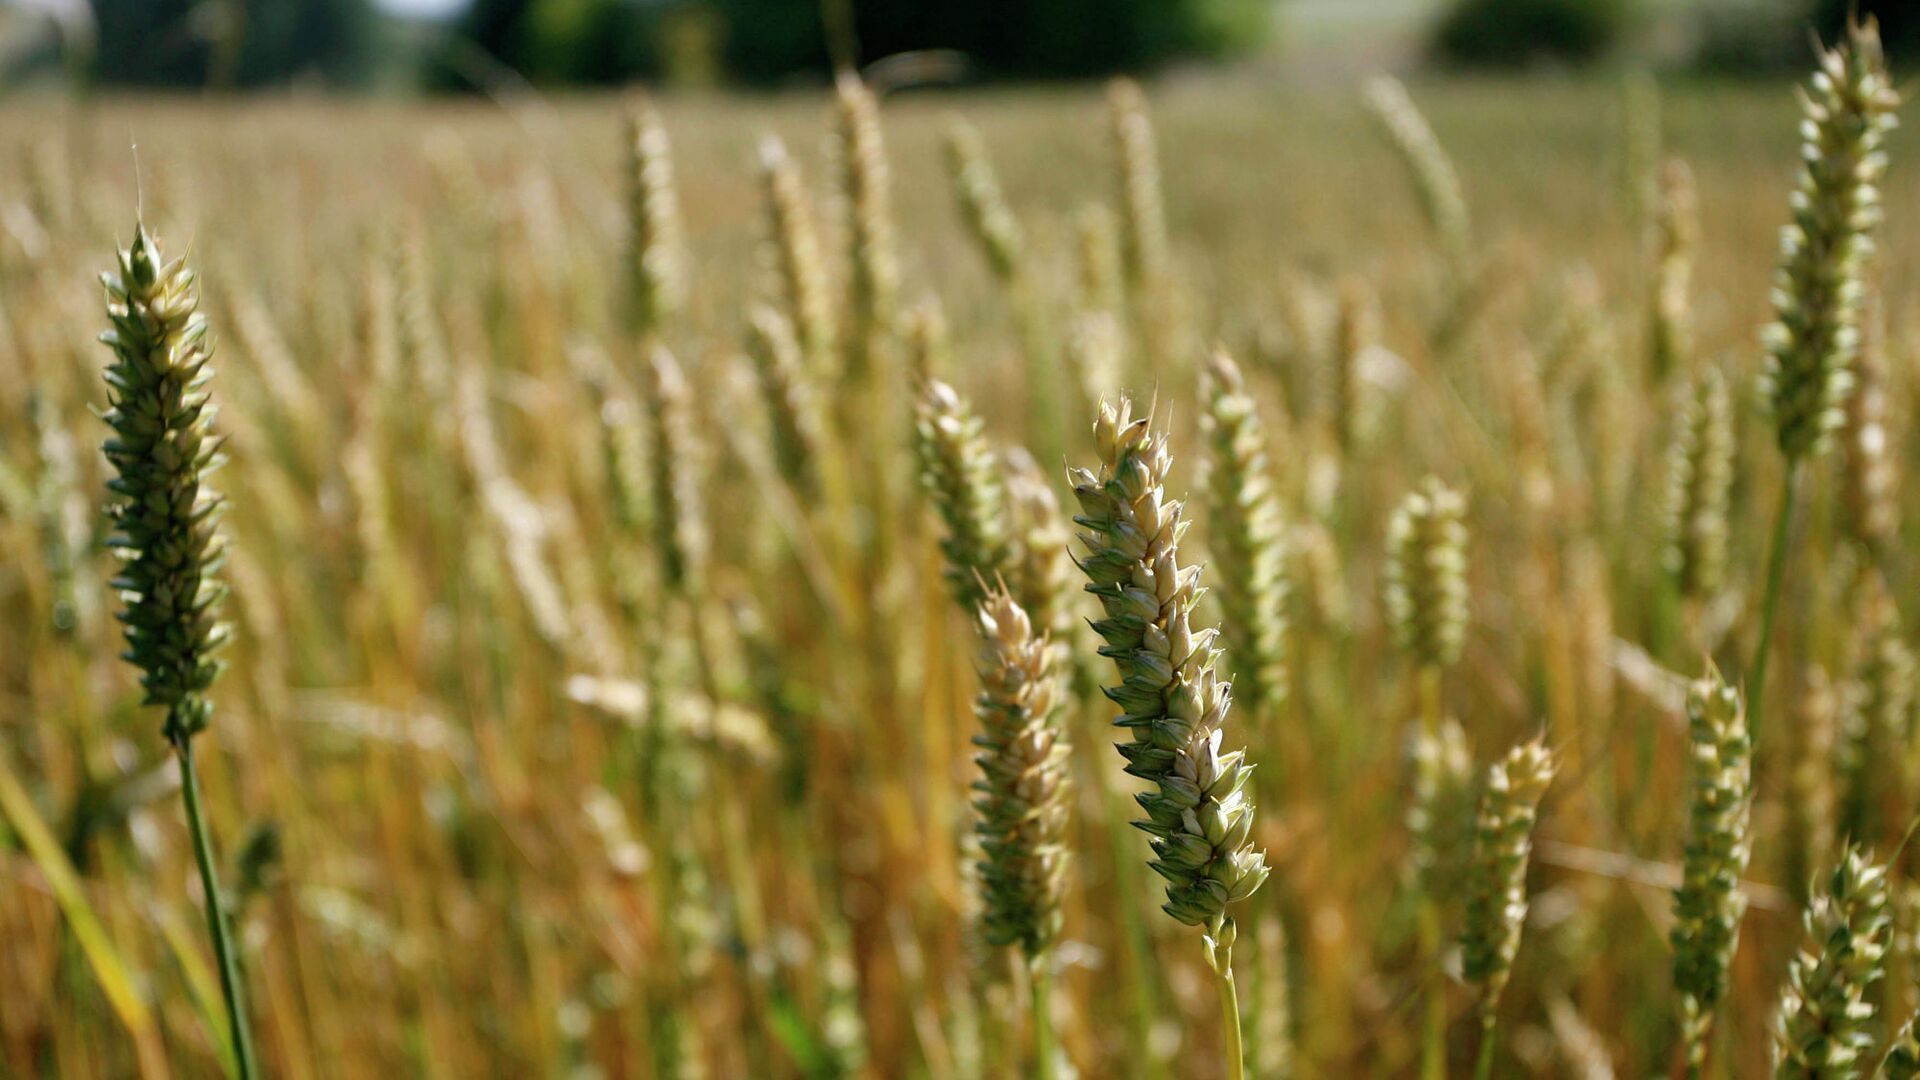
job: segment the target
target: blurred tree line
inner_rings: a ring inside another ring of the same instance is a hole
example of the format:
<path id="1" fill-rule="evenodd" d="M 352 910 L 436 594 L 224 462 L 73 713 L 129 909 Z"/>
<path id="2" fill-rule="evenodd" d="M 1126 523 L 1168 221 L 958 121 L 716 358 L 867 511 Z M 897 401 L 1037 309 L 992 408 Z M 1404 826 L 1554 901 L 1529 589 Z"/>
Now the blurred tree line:
<path id="1" fill-rule="evenodd" d="M 538 84 L 620 82 L 638 76 L 713 76 L 763 84 L 830 70 L 830 41 L 819 0 L 476 0 L 433 64 L 433 80 L 439 86 L 459 86 L 473 78 L 472 47 Z M 955 49 L 988 76 L 1071 77 L 1150 68 L 1181 57 L 1222 55 L 1261 41 L 1274 0 L 843 0 L 860 61 L 919 49 Z"/>
<path id="2" fill-rule="evenodd" d="M 520 77 L 540 86 L 615 85 L 636 79 L 763 84 L 823 76 L 830 66 L 830 41 L 852 41 L 859 63 L 917 49 L 955 50 L 980 77 L 1065 78 L 1148 69 L 1179 59 L 1220 57 L 1257 44 L 1286 0 L 824 0 L 793 0 L 476 0 L 445 24 L 409 24 L 380 13 L 373 0 L 84 0 L 38 51 L 11 49 L 16 69 L 69 72 L 101 85 L 255 88 L 309 82 L 338 87 L 380 83 L 465 91 Z M 1889 48 L 1908 62 L 1920 59 L 1920 0 L 1459 0 L 1447 0 L 1430 39 L 1436 61 L 1459 66 L 1579 65 L 1627 52 L 1718 71 L 1798 71 L 1805 63 L 1809 27 L 1830 41 L 1838 34 L 1850 8 L 1879 17 Z M 1683 26 L 1681 49 L 1649 48 L 1653 28 L 1664 33 Z"/>
<path id="3" fill-rule="evenodd" d="M 93 18 L 92 55 L 88 68 L 92 81 L 111 85 L 253 88 L 309 79 L 332 85 L 356 85 L 371 75 L 380 51 L 383 23 L 368 0 L 90 0 Z"/>
<path id="4" fill-rule="evenodd" d="M 1433 29 L 1432 52 L 1439 61 L 1461 67 L 1516 67 L 1546 64 L 1575 65 L 1604 59 L 1629 46 L 1650 22 L 1682 23 L 1685 58 L 1698 68 L 1733 72 L 1799 71 L 1806 63 L 1809 28 L 1828 42 L 1841 35 L 1850 12 L 1878 17 L 1888 50 L 1909 59 L 1920 55 L 1920 0 L 1700 0 L 1696 4 L 1656 6 L 1649 0 L 1452 0 Z"/>

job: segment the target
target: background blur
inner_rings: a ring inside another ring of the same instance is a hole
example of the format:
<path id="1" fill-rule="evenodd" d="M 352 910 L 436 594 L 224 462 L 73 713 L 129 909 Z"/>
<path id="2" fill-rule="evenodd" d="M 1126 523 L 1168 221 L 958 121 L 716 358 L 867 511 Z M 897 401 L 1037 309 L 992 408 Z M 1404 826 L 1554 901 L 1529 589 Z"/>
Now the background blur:
<path id="1" fill-rule="evenodd" d="M 1335 65 L 1415 64 L 1557 69 L 1607 63 L 1726 73 L 1776 73 L 1802 61 L 1808 24 L 1830 39 L 1851 0 L 986 0 L 961 5 L 928 0 L 489 0 L 0 0 L 0 87 L 80 85 L 237 89 L 470 92 L 527 81 L 542 87 L 612 85 L 645 78 L 679 85 L 818 83 L 838 49 L 859 63 L 919 49 L 952 51 L 933 71 L 941 80 L 1044 79 L 1093 76 L 1199 62 L 1230 61 L 1313 75 Z M 1920 36 L 1920 11 L 1906 0 L 1862 0 L 1857 7 L 1878 14 L 1896 52 L 1911 52 Z"/>

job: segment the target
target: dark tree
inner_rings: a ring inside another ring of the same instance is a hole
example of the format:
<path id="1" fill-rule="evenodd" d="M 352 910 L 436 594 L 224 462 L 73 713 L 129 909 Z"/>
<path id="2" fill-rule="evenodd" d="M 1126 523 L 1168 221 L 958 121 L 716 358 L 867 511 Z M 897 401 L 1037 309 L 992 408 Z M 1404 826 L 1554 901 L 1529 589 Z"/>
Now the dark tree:
<path id="1" fill-rule="evenodd" d="M 1433 40 L 1434 53 L 1444 61 L 1461 65 L 1502 67 L 1523 66 L 1542 62 L 1583 63 L 1599 59 L 1615 47 L 1631 27 L 1637 6 L 1632 0 L 1456 0 L 1438 23 Z"/>
<path id="2" fill-rule="evenodd" d="M 97 83 L 112 85 L 191 87 L 218 86 L 263 87 L 312 76 L 336 85 L 357 82 L 369 73 L 377 43 L 378 19 L 367 0 L 91 0 L 98 33 L 91 75 Z"/>

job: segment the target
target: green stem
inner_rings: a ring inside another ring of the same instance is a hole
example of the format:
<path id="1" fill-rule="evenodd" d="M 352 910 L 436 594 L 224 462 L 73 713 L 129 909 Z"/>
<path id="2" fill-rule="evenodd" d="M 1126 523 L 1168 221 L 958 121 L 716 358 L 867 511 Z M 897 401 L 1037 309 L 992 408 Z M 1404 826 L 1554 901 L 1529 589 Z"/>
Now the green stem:
<path id="1" fill-rule="evenodd" d="M 180 766 L 183 798 L 197 864 L 205 897 L 206 912 L 220 974 L 238 1080 L 252 1080 L 258 1074 L 248 1024 L 244 989 L 237 956 L 232 940 L 208 828 L 201 807 L 199 785 L 190 736 L 182 731 L 173 740 Z"/>
<path id="2" fill-rule="evenodd" d="M 1447 1026 L 1446 979 L 1442 976 L 1429 978 L 1425 996 L 1425 1027 L 1423 1032 L 1420 1080 L 1445 1080 L 1447 1073 L 1447 1053 L 1446 1042 Z M 1422 951 L 1430 974 L 1438 975 L 1443 947 L 1439 907 L 1434 897 L 1421 895 L 1418 917 Z"/>
<path id="3" fill-rule="evenodd" d="M 1442 669 L 1435 665 L 1423 665 L 1419 670 L 1418 676 L 1423 732 L 1428 738 L 1437 737 L 1442 721 Z"/>
<path id="4" fill-rule="evenodd" d="M 1475 1080 L 1491 1080 L 1494 1055 L 1496 1023 L 1494 1015 L 1489 1011 L 1483 1019 L 1481 1038 L 1477 1056 L 1474 1074 Z"/>
<path id="5" fill-rule="evenodd" d="M 1245 1058 L 1238 995 L 1231 965 L 1231 944 L 1213 947 L 1208 959 L 1214 970 L 1220 997 L 1225 1040 L 1224 1053 L 1228 1080 L 1245 1080 Z"/>
<path id="6" fill-rule="evenodd" d="M 1791 535 L 1791 523 L 1797 500 L 1798 487 L 1802 468 L 1799 460 L 1789 458 L 1772 537 L 1761 617 L 1761 627 L 1752 662 L 1746 692 L 1749 735 L 1757 741 L 1765 702 L 1764 691 L 1771 643 Z"/>
<path id="7" fill-rule="evenodd" d="M 1446 1033 L 1447 1029 L 1447 1009 L 1445 993 L 1445 979 L 1431 979 L 1426 994 L 1425 1026 L 1422 1039 L 1421 1080 L 1445 1080 L 1447 1073 Z M 1442 706 L 1442 670 L 1436 665 L 1422 665 L 1418 674 L 1422 730 L 1429 740 L 1437 738 L 1441 726 Z M 1437 898 L 1422 894 L 1418 917 L 1423 956 L 1430 972 L 1438 972 L 1444 945 Z"/>
<path id="8" fill-rule="evenodd" d="M 1054 1080 L 1057 1076 L 1057 1049 L 1050 1004 L 1052 980 L 1048 956 L 1042 954 L 1029 959 L 1028 967 L 1030 978 L 1030 1001 L 1033 1031 L 1034 1075 L 1038 1080 Z"/>

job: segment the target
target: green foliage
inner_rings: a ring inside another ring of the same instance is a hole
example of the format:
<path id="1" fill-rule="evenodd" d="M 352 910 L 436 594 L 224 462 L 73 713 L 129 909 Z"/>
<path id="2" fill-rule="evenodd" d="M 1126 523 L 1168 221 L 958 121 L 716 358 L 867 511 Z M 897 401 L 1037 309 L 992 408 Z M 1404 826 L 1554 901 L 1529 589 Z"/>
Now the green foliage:
<path id="1" fill-rule="evenodd" d="M 368 0 L 127 0 L 91 0 L 98 33 L 91 75 L 97 82 L 114 85 L 263 87 L 314 76 L 335 84 L 357 82 L 369 74 L 378 41 L 378 20 Z"/>
<path id="2" fill-rule="evenodd" d="M 1583 63 L 1598 59 L 1618 45 L 1632 26 L 1637 10 L 1636 0 L 1455 0 L 1436 28 L 1432 47 L 1439 57 L 1453 63 L 1477 66 L 1518 66 L 1543 61 Z"/>
<path id="3" fill-rule="evenodd" d="M 923 0 L 869 0 L 858 5 L 855 25 L 863 62 L 897 52 L 921 49 L 957 49 L 991 75 L 1084 76 L 1148 68 L 1182 57 L 1220 55 L 1258 43 L 1266 31 L 1270 4 L 1263 0 L 991 0 L 960 4 Z M 786 0 L 712 0 L 727 28 L 726 61 L 734 75 L 752 81 L 772 81 L 799 72 L 824 70 L 828 53 L 815 7 Z"/>
<path id="4" fill-rule="evenodd" d="M 538 85 L 586 84 L 613 85 L 659 71 L 658 32 L 663 17 L 661 4 L 644 6 L 617 0 L 476 0 L 430 59 L 426 71 L 426 83 L 438 89 L 473 89 L 497 78 L 499 64 Z"/>

